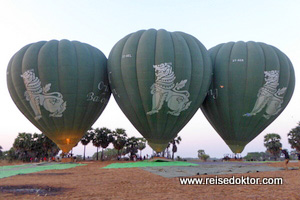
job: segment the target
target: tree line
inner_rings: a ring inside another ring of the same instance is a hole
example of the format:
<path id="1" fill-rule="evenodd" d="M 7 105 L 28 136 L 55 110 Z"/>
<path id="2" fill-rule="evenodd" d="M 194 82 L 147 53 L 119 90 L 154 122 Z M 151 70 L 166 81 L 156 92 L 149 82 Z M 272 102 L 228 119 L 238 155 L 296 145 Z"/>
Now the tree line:
<path id="1" fill-rule="evenodd" d="M 58 154 L 60 150 L 55 143 L 54 143 L 47 137 L 43 134 L 39 134 L 35 133 L 34 134 L 22 132 L 23 133 L 19 133 L 13 144 L 13 146 L 10 150 L 2 152 L 0 148 L 0 159 L 5 159 L 10 161 L 15 160 L 21 160 L 25 162 L 32 161 L 31 159 L 42 160 L 40 159 L 54 157 Z"/>
<path id="2" fill-rule="evenodd" d="M 282 148 L 281 138 L 279 134 L 275 133 L 269 133 L 264 136 L 264 146 L 266 147 L 266 151 L 264 152 L 250 152 L 242 159 L 250 161 L 253 160 L 259 161 L 268 160 L 275 160 L 275 161 L 280 157 Z M 288 138 L 288 142 L 293 150 L 290 153 L 292 159 L 297 159 L 297 158 L 300 153 L 300 122 L 298 122 L 298 125 L 294 128 L 287 134 Z M 207 161 L 210 157 L 203 149 L 199 149 L 198 152 L 198 158 L 202 160 L 203 161 Z M 287 149 L 283 149 L 286 150 L 287 152 Z"/>
<path id="3" fill-rule="evenodd" d="M 91 142 L 96 148 L 96 160 L 99 160 L 99 150 L 100 146 L 102 148 L 102 152 L 100 154 L 101 160 L 104 160 L 104 152 L 107 147 L 111 144 L 113 144 L 113 146 L 117 151 L 117 155 L 115 156 L 121 157 L 121 155 L 123 155 L 130 154 L 130 158 L 133 159 L 133 158 L 138 152 L 138 150 L 142 151 L 146 146 L 146 141 L 144 138 L 130 137 L 127 136 L 125 129 L 119 128 L 118 128 L 113 131 L 105 127 L 101 128 L 92 129 L 94 128 L 92 128 L 86 132 L 80 142 L 84 147 L 83 160 L 86 160 L 85 156 L 86 146 Z"/>
<path id="4" fill-rule="evenodd" d="M 124 156 L 128 154 L 131 161 L 132 159 L 138 155 L 141 158 L 142 158 L 142 151 L 146 146 L 146 142 L 145 138 L 139 137 L 140 138 L 134 137 L 128 137 L 125 130 L 126 129 L 118 128 L 113 131 L 105 127 L 103 128 L 90 129 L 89 132 L 88 130 L 81 140 L 81 142 L 84 147 L 83 160 L 85 160 L 85 152 L 86 146 L 91 142 L 97 148 L 96 155 L 96 160 L 100 159 L 99 158 L 99 154 L 98 152 L 100 147 L 102 148 L 102 152 L 100 154 L 101 160 L 104 160 L 105 153 L 105 149 L 110 145 L 108 144 L 113 144 L 113 148 L 117 150 L 117 156 L 119 159 L 122 155 Z M 166 149 L 160 154 L 163 156 L 174 159 L 174 155 L 177 151 L 177 145 L 179 145 L 181 140 L 182 140 L 180 136 L 170 141 Z M 169 149 L 172 144 L 172 156 L 169 155 Z M 137 154 L 139 149 L 140 155 Z"/>
<path id="5" fill-rule="evenodd" d="M 281 141 L 281 137 L 279 134 L 275 133 L 269 133 L 264 136 L 264 145 L 266 148 L 266 152 L 253 152 L 246 154 L 248 155 L 244 157 L 244 159 L 249 160 L 269 160 L 273 159 L 276 160 L 280 157 L 281 153 L 281 149 L 283 149 L 283 147 Z M 291 156 L 296 158 L 298 153 L 300 153 L 300 122 L 298 122 L 298 125 L 294 128 L 287 134 L 288 138 L 288 142 L 293 150 L 290 152 Z"/>
<path id="6" fill-rule="evenodd" d="M 142 151 L 146 146 L 146 140 L 141 137 L 128 137 L 125 129 L 117 128 L 113 131 L 105 127 L 101 128 L 92 128 L 85 133 L 80 142 L 84 147 L 83 160 L 86 160 L 85 156 L 86 146 L 91 142 L 96 148 L 95 159 L 99 161 L 99 155 L 101 160 L 105 160 L 105 157 L 110 158 L 117 157 L 119 158 L 123 155 L 128 155 L 131 160 L 136 156 L 142 157 Z M 34 133 L 34 134 L 22 132 L 18 134 L 17 138 L 15 140 L 11 149 L 7 151 L 2 151 L 2 146 L 0 146 L 0 159 L 5 159 L 10 161 L 15 160 L 21 160 L 28 163 L 33 158 L 39 160 L 45 158 L 49 158 L 57 156 L 60 150 L 56 144 L 43 134 Z M 250 152 L 243 159 L 250 160 L 268 160 L 272 159 L 277 160 L 280 156 L 282 146 L 280 134 L 270 133 L 264 136 L 264 145 L 267 149 L 266 152 Z M 300 153 L 300 123 L 288 133 L 288 141 L 294 151 L 291 152 L 292 157 Z M 180 136 L 170 141 L 170 142 L 165 150 L 160 154 L 162 156 L 174 159 L 174 155 L 177 151 L 177 145 L 179 145 L 182 140 Z M 199 158 L 206 161 L 209 157 L 204 150 L 198 150 L 198 156 Z M 106 148 L 111 144 L 113 144 L 114 150 L 108 149 Z M 101 152 L 99 152 L 99 148 L 103 148 Z M 169 150 L 172 145 L 171 154 Z M 138 150 L 141 153 L 138 155 Z"/>
<path id="7" fill-rule="evenodd" d="M 92 128 L 87 131 L 84 135 L 80 141 L 84 147 L 83 152 L 83 160 L 86 160 L 86 146 L 91 142 L 95 148 L 96 146 L 96 152 L 93 157 L 97 160 L 101 159 L 102 161 L 106 159 L 116 158 L 120 159 L 122 155 L 123 156 L 128 155 L 131 161 L 136 157 L 142 158 L 142 151 L 146 146 L 146 140 L 141 137 L 128 137 L 125 129 L 117 128 L 113 131 L 108 128 L 105 127 L 101 128 Z M 0 159 L 5 159 L 10 161 L 15 160 L 21 160 L 27 162 L 34 160 L 39 160 L 52 158 L 57 156 L 60 150 L 59 147 L 46 136 L 44 134 L 40 134 L 34 133 L 35 134 L 28 133 L 22 132 L 24 133 L 19 133 L 13 144 L 13 146 L 10 150 L 2 152 L 2 148 L 0 145 Z M 174 159 L 174 155 L 177 151 L 177 146 L 180 142 L 182 140 L 180 136 L 172 140 L 169 144 L 165 151 L 160 154 L 163 156 L 171 157 Z M 106 148 L 112 143 L 114 149 L 110 149 Z M 169 149 L 172 144 L 172 156 L 170 154 Z M 101 152 L 98 151 L 101 147 Z M 140 152 L 138 155 L 138 150 Z"/>

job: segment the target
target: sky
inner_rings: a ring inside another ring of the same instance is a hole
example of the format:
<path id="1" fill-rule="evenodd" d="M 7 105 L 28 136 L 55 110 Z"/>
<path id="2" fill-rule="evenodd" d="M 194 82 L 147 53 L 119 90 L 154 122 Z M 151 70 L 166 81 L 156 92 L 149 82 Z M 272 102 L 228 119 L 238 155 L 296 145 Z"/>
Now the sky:
<path id="1" fill-rule="evenodd" d="M 7 151 L 12 145 L 19 132 L 40 133 L 40 131 L 25 118 L 12 101 L 7 88 L 6 79 L 7 64 L 12 56 L 25 45 L 43 40 L 61 39 L 76 40 L 89 44 L 99 49 L 108 57 L 110 51 L 115 44 L 126 35 L 139 30 L 152 28 L 170 31 L 181 31 L 193 35 L 208 49 L 212 48 L 218 44 L 233 41 L 250 41 L 263 42 L 277 47 L 289 57 L 295 69 L 296 83 L 294 94 L 289 104 L 277 119 L 244 148 L 243 157 L 249 152 L 266 150 L 263 144 L 263 137 L 268 133 L 276 133 L 281 135 L 283 147 L 290 150 L 290 146 L 287 141 L 287 134 L 300 120 L 300 86 L 297 80 L 300 75 L 300 28 L 299 24 L 300 18 L 300 1 L 296 0 L 277 1 L 271 0 L 212 0 L 208 1 L 200 0 L 181 1 L 177 0 L 153 0 L 149 1 L 133 0 L 91 0 L 87 1 L 69 0 L 21 1 L 12 0 L 8 1 L 0 1 L 0 90 L 1 94 L 0 103 L 0 145 Z M 197 157 L 197 150 L 202 149 L 212 157 L 220 157 L 232 153 L 225 143 L 208 122 L 199 109 L 194 116 L 184 128 L 179 133 L 182 139 L 176 155 L 183 157 Z M 140 133 L 135 129 L 119 108 L 112 96 L 103 113 L 92 127 L 124 128 L 129 136 L 141 137 Z M 91 156 L 96 150 L 90 143 L 87 147 L 87 155 Z M 83 154 L 83 147 L 80 143 L 74 150 L 74 154 Z M 153 153 L 148 146 L 143 153 Z"/>

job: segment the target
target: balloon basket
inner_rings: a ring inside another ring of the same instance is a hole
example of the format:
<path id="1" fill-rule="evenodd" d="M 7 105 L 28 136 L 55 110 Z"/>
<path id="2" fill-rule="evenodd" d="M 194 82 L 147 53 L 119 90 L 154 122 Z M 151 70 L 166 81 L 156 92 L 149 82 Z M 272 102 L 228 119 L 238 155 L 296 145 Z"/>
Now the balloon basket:
<path id="1" fill-rule="evenodd" d="M 62 158 L 61 161 L 63 163 L 70 163 L 75 162 L 75 159 L 72 157 L 68 157 L 70 158 Z"/>

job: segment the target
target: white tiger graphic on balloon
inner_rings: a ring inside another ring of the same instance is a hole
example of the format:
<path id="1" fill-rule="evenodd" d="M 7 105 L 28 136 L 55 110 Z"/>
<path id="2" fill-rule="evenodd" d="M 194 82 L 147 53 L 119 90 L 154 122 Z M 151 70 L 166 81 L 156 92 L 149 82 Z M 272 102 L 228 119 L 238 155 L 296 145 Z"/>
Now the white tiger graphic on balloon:
<path id="1" fill-rule="evenodd" d="M 174 81 L 176 78 L 172 69 L 172 63 L 163 63 L 156 65 L 152 65 L 155 70 L 155 75 L 156 79 L 154 84 L 151 86 L 152 102 L 152 110 L 146 113 L 149 115 L 151 115 L 159 112 L 165 102 L 167 102 L 168 107 L 171 111 L 167 113 L 175 116 L 179 116 L 181 112 L 189 108 L 191 102 L 189 99 L 190 94 L 187 90 L 179 91 L 179 89 L 183 88 L 188 80 L 183 80 L 179 83 L 174 84 Z"/>
<path id="2" fill-rule="evenodd" d="M 46 84 L 45 87 L 41 87 L 41 82 L 38 77 L 36 77 L 33 69 L 24 72 L 21 76 L 23 78 L 26 90 L 24 93 L 24 95 L 27 101 L 29 101 L 30 105 L 34 112 L 35 116 L 35 120 L 39 120 L 42 116 L 40 106 L 43 106 L 46 110 L 50 112 L 49 116 L 52 117 L 62 117 L 63 113 L 66 109 L 66 103 L 63 99 L 63 95 L 59 92 L 55 92 L 47 93 L 50 89 L 51 85 L 51 83 Z"/>
<path id="3" fill-rule="evenodd" d="M 254 106 L 254 107 L 250 113 L 247 113 L 242 116 L 245 116 L 250 117 L 255 115 L 260 112 L 266 107 L 265 113 L 263 116 L 267 119 L 277 114 L 282 110 L 281 105 L 283 102 L 284 95 L 287 89 L 287 87 L 285 87 L 278 89 L 277 88 L 279 84 L 279 71 L 277 70 L 273 70 L 269 71 L 265 71 L 264 73 L 265 77 L 265 84 L 259 90 L 257 96 L 258 97 Z"/>

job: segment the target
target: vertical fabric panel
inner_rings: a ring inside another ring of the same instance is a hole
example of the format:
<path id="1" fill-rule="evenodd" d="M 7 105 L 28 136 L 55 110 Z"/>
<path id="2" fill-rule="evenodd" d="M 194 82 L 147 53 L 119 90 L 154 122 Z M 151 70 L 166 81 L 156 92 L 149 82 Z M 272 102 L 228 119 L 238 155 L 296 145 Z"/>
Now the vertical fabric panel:
<path id="1" fill-rule="evenodd" d="M 203 103 L 201 109 L 208 120 L 234 153 L 241 153 L 246 145 L 251 141 L 279 116 L 289 102 L 293 92 L 295 83 L 295 78 L 293 72 L 293 67 L 286 56 L 275 47 L 262 43 L 257 43 L 252 41 L 248 42 L 239 41 L 235 43 L 231 42 L 218 45 L 209 50 L 213 64 L 213 71 L 214 71 L 211 89 L 213 91 L 218 90 L 218 95 L 214 99 L 210 93 Z"/>
<path id="2" fill-rule="evenodd" d="M 204 99 L 210 84 L 212 71 L 210 59 L 207 51 L 203 45 L 195 38 L 187 34 L 180 32 L 171 32 L 161 29 L 159 30 L 152 29 L 148 30 L 142 30 L 131 34 L 120 40 L 112 49 L 108 61 L 108 72 L 113 95 L 123 112 L 139 132 L 148 140 L 148 144 L 156 151 L 161 152 L 186 124 L 195 113 Z"/>
<path id="3" fill-rule="evenodd" d="M 47 136 L 57 144 L 64 152 L 68 152 L 71 148 L 77 144 L 84 134 L 98 118 L 106 106 L 110 96 L 110 91 L 108 85 L 107 68 L 107 60 L 101 51 L 89 45 L 76 41 L 60 40 L 62 41 L 53 40 L 48 42 L 39 42 L 30 44 L 23 48 L 12 57 L 7 69 L 7 82 L 10 93 L 13 100 L 24 115 L 38 128 Z M 94 92 L 94 98 L 89 99 L 90 92 Z M 102 88 L 98 89 L 98 84 L 102 82 Z M 106 90 L 100 90 L 106 85 Z"/>

